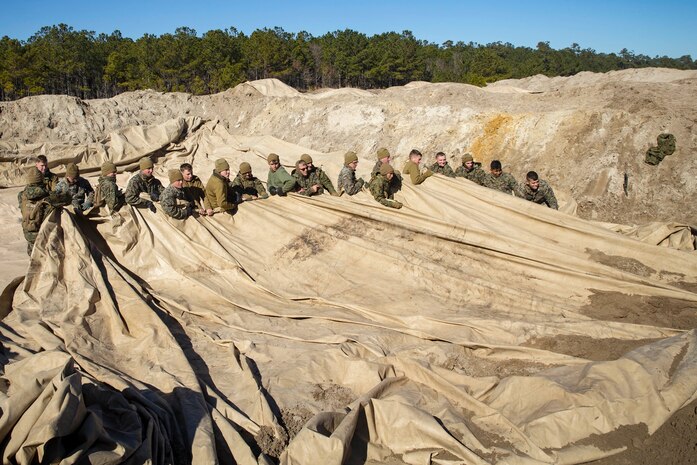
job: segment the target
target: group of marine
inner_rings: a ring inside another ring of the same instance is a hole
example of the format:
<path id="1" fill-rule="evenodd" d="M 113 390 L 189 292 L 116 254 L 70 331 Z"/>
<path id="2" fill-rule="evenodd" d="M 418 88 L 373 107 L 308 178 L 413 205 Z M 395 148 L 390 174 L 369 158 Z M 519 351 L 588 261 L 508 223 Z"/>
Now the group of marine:
<path id="1" fill-rule="evenodd" d="M 552 188 L 533 171 L 528 172 L 524 184 L 519 184 L 509 173 L 503 173 L 500 161 L 492 160 L 488 174 L 466 153 L 462 158 L 462 165 L 453 171 L 443 152 L 437 152 L 435 163 L 429 168 L 421 169 L 422 152 L 413 149 L 401 173 L 390 165 L 391 155 L 385 147 L 377 150 L 377 161 L 372 170 L 370 182 L 355 176 L 359 156 L 354 152 L 347 152 L 344 157 L 344 165 L 338 175 L 338 191 L 322 168 L 315 166 L 311 157 L 305 153 L 295 164 L 295 169 L 289 174 L 281 164 L 278 154 L 270 153 L 267 158 L 269 169 L 266 188 L 253 173 L 249 163 L 241 162 L 237 176 L 230 181 L 230 165 L 225 159 L 217 159 L 211 176 L 205 186 L 193 172 L 191 164 L 186 163 L 168 172 L 169 186 L 165 188 L 153 174 L 154 164 L 149 157 L 140 158 L 138 171 L 129 179 L 125 194 L 116 184 L 117 167 L 113 162 L 104 162 L 95 190 L 80 174 L 78 166 L 73 163 L 67 164 L 64 177 L 60 178 L 49 170 L 47 157 L 40 155 L 34 159 L 35 166 L 27 171 L 26 186 L 18 195 L 23 230 L 30 256 L 42 222 L 54 208 L 72 204 L 76 213 L 86 213 L 103 206 L 114 212 L 126 203 L 134 207 L 155 210 L 154 202 L 158 202 L 165 213 L 176 219 L 185 219 L 194 214 L 205 216 L 234 210 L 240 202 L 267 198 L 271 195 L 286 196 L 289 192 L 312 197 L 327 192 L 332 196 L 355 195 L 366 187 L 380 205 L 400 209 L 403 205 L 393 197 L 400 190 L 404 175 L 413 184 L 418 186 L 435 173 L 454 178 L 460 177 L 487 187 L 556 209 L 558 205 Z"/>

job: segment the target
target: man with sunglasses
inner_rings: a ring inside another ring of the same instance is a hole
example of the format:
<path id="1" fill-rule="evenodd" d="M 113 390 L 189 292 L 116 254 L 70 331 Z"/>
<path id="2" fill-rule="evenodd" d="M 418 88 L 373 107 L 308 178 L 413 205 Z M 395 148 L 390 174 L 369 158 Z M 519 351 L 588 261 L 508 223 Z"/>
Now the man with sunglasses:
<path id="1" fill-rule="evenodd" d="M 318 182 L 316 178 L 310 175 L 309 168 L 306 162 L 301 159 L 296 162 L 296 168 L 294 172 L 294 176 L 297 184 L 300 188 L 297 192 L 302 195 L 306 196 L 321 195 L 324 190 L 322 185 Z"/>

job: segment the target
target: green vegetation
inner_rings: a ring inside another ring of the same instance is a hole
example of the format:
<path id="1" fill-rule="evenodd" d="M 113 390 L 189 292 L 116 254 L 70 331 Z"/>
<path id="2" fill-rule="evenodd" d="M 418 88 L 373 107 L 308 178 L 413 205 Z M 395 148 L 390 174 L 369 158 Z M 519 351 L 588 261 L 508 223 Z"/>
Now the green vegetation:
<path id="1" fill-rule="evenodd" d="M 280 28 L 255 30 L 249 37 L 233 28 L 209 31 L 199 37 L 194 29 L 183 27 L 159 37 L 147 34 L 136 40 L 123 37 L 119 31 L 107 34 L 75 29 L 64 24 L 43 28 L 25 42 L 7 37 L 0 38 L 0 100 L 11 100 L 35 94 L 65 94 L 85 98 L 110 97 L 124 91 L 148 89 L 206 94 L 220 92 L 247 80 L 277 78 L 300 90 L 327 87 L 383 88 L 416 80 L 467 83 L 481 86 L 497 80 L 543 74 L 550 77 L 572 75 L 581 71 L 605 72 L 615 70 L 655 66 L 682 69 L 697 69 L 697 63 L 688 55 L 679 58 L 638 56 L 624 48 L 619 54 L 598 53 L 591 49 L 581 49 L 577 43 L 560 50 L 551 49 L 548 42 L 540 42 L 535 49 L 504 43 L 479 44 L 448 41 L 439 45 L 416 39 L 410 31 L 381 33 L 370 37 L 354 30 L 335 31 L 315 38 L 307 32 L 289 33 Z"/>

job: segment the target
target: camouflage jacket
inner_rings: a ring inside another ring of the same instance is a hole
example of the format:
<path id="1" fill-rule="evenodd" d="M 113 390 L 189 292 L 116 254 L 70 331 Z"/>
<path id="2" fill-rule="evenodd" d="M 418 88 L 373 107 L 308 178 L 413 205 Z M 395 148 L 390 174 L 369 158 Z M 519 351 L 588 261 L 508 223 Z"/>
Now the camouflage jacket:
<path id="1" fill-rule="evenodd" d="M 535 192 L 526 184 L 523 185 L 522 190 L 522 197 L 527 200 L 539 204 L 545 204 L 550 208 L 558 210 L 558 203 L 553 190 L 545 180 L 539 180 L 539 187 Z"/>
<path id="2" fill-rule="evenodd" d="M 348 195 L 354 195 L 361 191 L 364 185 L 364 181 L 362 178 L 356 179 L 355 171 L 345 165 L 341 170 L 338 177 L 337 186 L 340 191 L 343 189 Z"/>
<path id="3" fill-rule="evenodd" d="M 393 194 L 391 190 L 390 182 L 379 173 L 369 182 L 369 189 L 376 201 L 385 206 L 393 208 L 401 208 L 402 204 L 400 202 L 393 200 Z"/>
<path id="4" fill-rule="evenodd" d="M 267 198 L 268 195 L 262 183 L 258 178 L 253 176 L 251 179 L 244 178 L 239 172 L 232 183 L 232 186 L 240 190 L 243 200 L 250 200 L 252 195 L 261 198 Z"/>
<path id="5" fill-rule="evenodd" d="M 434 163 L 430 168 L 430 169 L 433 173 L 445 175 L 445 176 L 453 178 L 456 177 L 455 173 L 447 162 L 446 163 L 443 167 L 439 167 L 438 163 Z"/>
<path id="6" fill-rule="evenodd" d="M 205 196 L 205 188 L 202 182 L 198 177 L 194 175 L 190 181 L 183 181 L 183 190 L 188 199 L 192 201 L 196 207 L 202 207 Z"/>
<path id="7" fill-rule="evenodd" d="M 159 201 L 159 197 L 164 188 L 159 180 L 153 176 L 147 177 L 143 176 L 140 172 L 134 175 L 128 182 L 125 194 L 126 203 L 136 207 L 145 207 L 148 205 L 148 201 L 140 197 L 140 193 L 148 193 L 152 201 Z"/>
<path id="8" fill-rule="evenodd" d="M 49 193 L 42 182 L 25 186 L 27 187 L 18 194 L 19 205 L 22 216 L 22 227 L 25 238 L 28 242 L 33 243 L 44 220 L 54 208 L 69 204 L 71 199 L 67 194 Z"/>
<path id="9" fill-rule="evenodd" d="M 479 185 L 483 185 L 484 180 L 487 175 L 482 169 L 476 166 L 469 170 L 463 165 L 456 169 L 455 174 L 458 177 L 462 177 Z"/>
<path id="10" fill-rule="evenodd" d="M 380 167 L 382 166 L 382 162 L 379 160 L 378 160 L 371 171 L 371 181 L 378 173 L 379 175 Z"/>
<path id="11" fill-rule="evenodd" d="M 421 173 L 418 165 L 410 160 L 406 162 L 403 169 L 403 173 L 409 175 L 413 185 L 417 185 L 422 183 L 429 177 L 433 175 L 433 172 L 429 170 L 423 173 Z"/>
<path id="12" fill-rule="evenodd" d="M 160 205 L 166 214 L 176 219 L 185 219 L 190 216 L 194 207 L 191 201 L 187 199 L 184 190 L 171 185 L 164 189 L 160 197 Z"/>
<path id="13" fill-rule="evenodd" d="M 514 194 L 521 197 L 520 189 L 517 182 L 510 173 L 502 173 L 500 176 L 496 177 L 489 173 L 484 177 L 483 184 L 486 187 L 500 191 L 509 194 Z"/>
<path id="14" fill-rule="evenodd" d="M 293 175 L 295 179 L 296 183 L 301 189 L 298 193 L 302 195 L 307 196 L 319 195 L 323 194 L 324 190 L 317 176 L 308 174 L 306 177 L 295 171 L 294 170 Z M 311 187 L 314 185 L 319 185 L 317 192 L 312 192 Z"/>
<path id="15" fill-rule="evenodd" d="M 216 171 L 214 170 L 206 185 L 205 194 L 204 207 L 207 209 L 222 211 L 227 211 L 235 208 L 236 204 L 235 203 L 234 195 L 230 188 L 230 181 L 222 176 Z"/>
<path id="16" fill-rule="evenodd" d="M 94 190 L 88 181 L 82 177 L 78 177 L 73 184 L 70 184 L 66 178 L 62 178 L 56 185 L 54 189 L 55 193 L 69 195 L 72 199 L 71 204 L 75 209 L 84 211 L 92 207 L 94 194 Z"/>
<path id="17" fill-rule="evenodd" d="M 125 198 L 123 193 L 116 183 L 115 177 L 111 176 L 101 176 L 98 178 L 97 189 L 98 192 L 95 192 L 95 206 L 101 207 L 103 202 L 111 212 L 117 211 L 125 202 Z"/>
<path id="18" fill-rule="evenodd" d="M 316 183 L 321 185 L 325 189 L 332 195 L 338 195 L 331 181 L 326 173 L 319 167 L 313 166 L 313 170 L 309 172 L 309 177 L 314 177 Z"/>
<path id="19" fill-rule="evenodd" d="M 284 194 L 293 191 L 297 188 L 296 179 L 287 172 L 283 166 L 279 166 L 277 170 L 273 172 L 269 170 L 267 181 L 267 187 L 269 188 L 273 187 L 277 189 L 281 189 Z"/>

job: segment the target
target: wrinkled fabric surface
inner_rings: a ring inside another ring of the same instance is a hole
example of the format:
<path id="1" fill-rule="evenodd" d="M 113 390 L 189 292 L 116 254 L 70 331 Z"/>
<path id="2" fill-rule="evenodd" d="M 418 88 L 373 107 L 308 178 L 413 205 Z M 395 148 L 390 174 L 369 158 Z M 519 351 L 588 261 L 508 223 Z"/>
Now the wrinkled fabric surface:
<path id="1" fill-rule="evenodd" d="M 285 464 L 346 463 L 436 463 L 577 464 L 621 451 L 595 446 L 591 438 L 631 425 L 645 425 L 651 434 L 676 411 L 697 398 L 697 336 L 693 328 L 616 321 L 603 317 L 604 307 L 587 312 L 598 293 L 681 303 L 684 318 L 696 317 L 697 254 L 640 241 L 587 221 L 458 179 L 433 176 L 419 186 L 407 185 L 394 197 L 405 205 L 400 211 L 383 207 L 364 191 L 354 196 L 309 198 L 293 194 L 240 204 L 236 213 L 176 220 L 157 212 L 125 206 L 111 216 L 104 209 L 85 219 L 68 209 L 53 212 L 40 230 L 26 275 L 14 293 L 10 311 L 0 326 L 2 385 L 0 392 L 0 436 L 4 463 L 62 462 L 123 463 L 270 463 L 275 455 Z M 273 149 L 286 165 L 308 150 L 269 138 L 235 138 L 211 122 L 171 146 L 157 162 L 158 175 L 187 160 L 205 178 L 216 158 L 227 158 L 231 165 L 247 160 L 263 179 L 266 154 Z M 529 345 L 537 338 L 588 337 L 597 340 L 637 341 L 636 347 L 613 360 L 591 360 Z M 335 180 L 343 154 L 312 154 L 313 159 Z M 609 265 L 596 257 L 616 257 L 644 266 L 639 274 Z M 301 419 L 302 429 L 288 442 L 293 415 Z M 362 158 L 357 174 L 365 174 L 371 165 Z"/>

